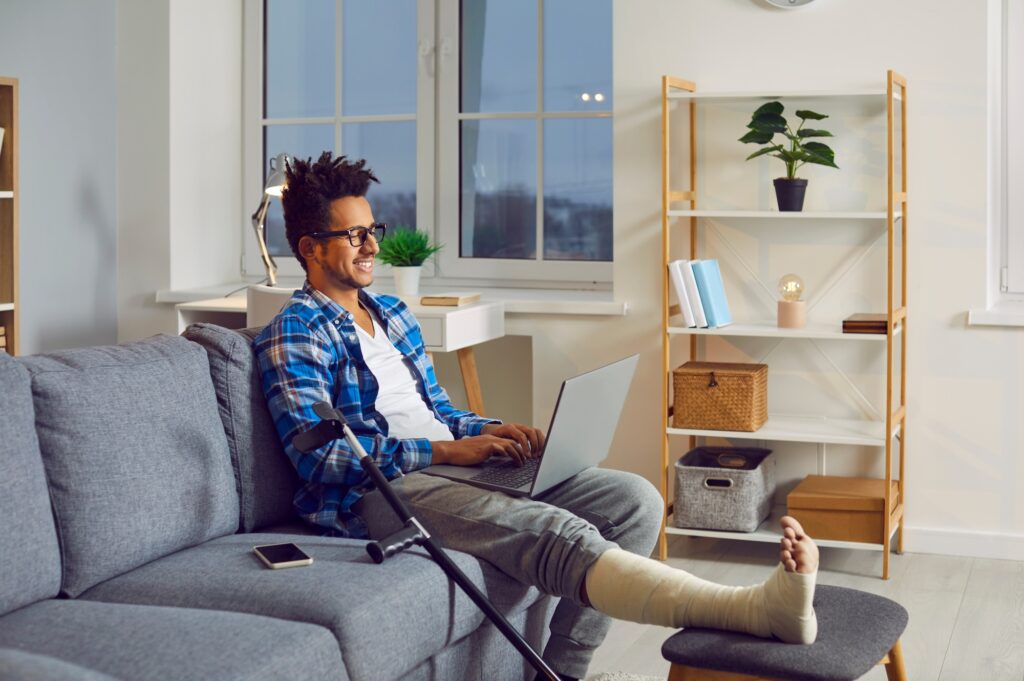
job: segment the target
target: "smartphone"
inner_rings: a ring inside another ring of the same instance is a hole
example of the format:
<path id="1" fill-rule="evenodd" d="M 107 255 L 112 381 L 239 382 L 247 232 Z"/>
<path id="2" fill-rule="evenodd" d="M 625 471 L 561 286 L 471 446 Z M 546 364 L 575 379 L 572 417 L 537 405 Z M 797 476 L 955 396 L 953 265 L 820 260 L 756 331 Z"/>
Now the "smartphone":
<path id="1" fill-rule="evenodd" d="M 253 551 L 268 568 L 277 569 L 310 565 L 314 560 L 293 543 L 283 543 L 281 544 L 263 545 L 253 547 Z"/>

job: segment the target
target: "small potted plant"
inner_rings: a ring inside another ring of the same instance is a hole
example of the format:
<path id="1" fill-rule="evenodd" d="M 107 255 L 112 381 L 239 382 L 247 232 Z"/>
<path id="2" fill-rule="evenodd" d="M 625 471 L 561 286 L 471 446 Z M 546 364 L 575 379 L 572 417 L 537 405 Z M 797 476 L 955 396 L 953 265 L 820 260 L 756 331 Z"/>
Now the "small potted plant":
<path id="1" fill-rule="evenodd" d="M 421 268 L 426 259 L 441 249 L 442 245 L 431 245 L 428 234 L 408 227 L 398 226 L 393 233 L 388 234 L 388 238 L 380 242 L 378 259 L 393 268 L 396 291 L 399 296 L 416 296 L 418 291 Z"/>
<path id="2" fill-rule="evenodd" d="M 802 121 L 797 129 L 792 130 L 782 113 L 784 109 L 782 102 L 774 101 L 763 105 L 754 112 L 748 125 L 749 131 L 738 140 L 744 143 L 766 145 L 746 158 L 748 160 L 764 155 L 770 155 L 783 161 L 786 168 L 786 177 L 773 180 L 780 211 L 801 211 L 808 180 L 796 178 L 796 172 L 803 164 L 810 163 L 836 168 L 833 149 L 810 138 L 833 137 L 827 130 L 804 128 L 804 124 L 809 120 L 822 120 L 829 116 L 806 110 L 799 110 L 794 113 Z M 772 142 L 776 133 L 782 134 L 788 141 L 781 143 Z"/>

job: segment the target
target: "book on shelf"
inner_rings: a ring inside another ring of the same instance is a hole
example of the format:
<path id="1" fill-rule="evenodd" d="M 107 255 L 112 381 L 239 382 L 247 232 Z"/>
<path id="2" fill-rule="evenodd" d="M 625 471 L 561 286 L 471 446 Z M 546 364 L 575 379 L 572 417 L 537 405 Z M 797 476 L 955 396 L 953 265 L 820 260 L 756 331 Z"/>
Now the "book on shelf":
<path id="1" fill-rule="evenodd" d="M 842 329 L 844 333 L 883 334 L 887 334 L 888 330 L 888 317 L 887 313 L 856 313 L 843 320 Z"/>
<path id="2" fill-rule="evenodd" d="M 694 261 L 692 265 L 693 273 L 707 322 L 709 328 L 723 327 L 732 323 L 732 319 L 725 293 L 724 286 L 717 259 Z"/>
<path id="3" fill-rule="evenodd" d="M 693 269 L 693 264 L 699 261 L 693 260 L 681 260 L 681 269 L 687 295 L 695 320 L 695 326 L 698 328 L 706 328 L 709 326 L 702 301 L 697 286 Z"/>
<path id="4" fill-rule="evenodd" d="M 420 299 L 420 304 L 427 306 L 458 306 L 478 301 L 482 295 L 478 292 L 446 292 L 442 293 L 423 295 Z"/>
<path id="5" fill-rule="evenodd" d="M 678 260 L 668 263 L 669 273 L 684 320 L 686 326 L 692 328 L 697 326 L 692 307 L 687 294 L 683 277 L 683 268 L 688 266 L 685 261 Z"/>

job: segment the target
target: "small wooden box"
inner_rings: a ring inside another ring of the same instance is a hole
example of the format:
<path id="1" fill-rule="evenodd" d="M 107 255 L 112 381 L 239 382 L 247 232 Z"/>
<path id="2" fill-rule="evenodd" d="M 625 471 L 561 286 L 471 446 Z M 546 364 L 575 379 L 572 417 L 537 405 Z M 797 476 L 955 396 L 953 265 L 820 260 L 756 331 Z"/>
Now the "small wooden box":
<path id="1" fill-rule="evenodd" d="M 799 521 L 810 537 L 840 541 L 863 542 L 881 544 L 884 539 L 884 480 L 879 479 L 808 475 L 787 496 L 787 513 Z M 893 480 L 891 484 L 891 501 L 890 514 L 898 504 L 898 481 Z"/>
<path id="2" fill-rule="evenodd" d="M 767 394 L 768 366 L 764 364 L 689 361 L 673 370 L 673 426 L 679 428 L 752 432 L 757 430 L 767 421 Z"/>

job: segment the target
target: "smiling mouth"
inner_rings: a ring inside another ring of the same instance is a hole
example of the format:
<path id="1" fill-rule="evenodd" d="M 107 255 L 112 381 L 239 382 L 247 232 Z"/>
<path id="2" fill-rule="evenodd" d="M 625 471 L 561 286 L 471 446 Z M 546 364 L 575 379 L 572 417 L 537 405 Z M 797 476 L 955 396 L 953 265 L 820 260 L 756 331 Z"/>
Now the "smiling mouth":
<path id="1" fill-rule="evenodd" d="M 367 258 L 365 259 L 358 259 L 353 262 L 354 267 L 358 270 L 365 272 L 373 272 L 374 260 L 371 258 Z"/>

